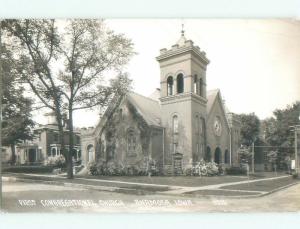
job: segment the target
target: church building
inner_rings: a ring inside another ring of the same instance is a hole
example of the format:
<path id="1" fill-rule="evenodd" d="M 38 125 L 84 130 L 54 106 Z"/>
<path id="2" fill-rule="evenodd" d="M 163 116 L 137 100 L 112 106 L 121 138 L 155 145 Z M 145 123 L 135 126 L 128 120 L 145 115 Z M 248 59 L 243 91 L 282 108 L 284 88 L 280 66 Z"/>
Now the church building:
<path id="1" fill-rule="evenodd" d="M 238 163 L 237 150 L 239 146 L 240 132 L 240 123 L 235 114 L 229 112 L 224 103 L 219 89 L 207 91 L 206 71 L 209 61 L 204 52 L 190 40 L 186 39 L 183 30 L 181 36 L 176 44 L 169 49 L 160 49 L 160 55 L 156 58 L 160 67 L 160 88 L 156 89 L 154 93 L 148 97 L 130 91 L 120 101 L 111 103 L 95 128 L 84 129 L 81 133 L 81 147 L 83 164 L 87 165 L 91 161 L 102 161 L 120 163 L 124 165 L 144 165 L 150 160 L 154 161 L 163 174 L 176 174 L 181 173 L 183 169 L 192 165 L 203 159 L 227 166 Z"/>

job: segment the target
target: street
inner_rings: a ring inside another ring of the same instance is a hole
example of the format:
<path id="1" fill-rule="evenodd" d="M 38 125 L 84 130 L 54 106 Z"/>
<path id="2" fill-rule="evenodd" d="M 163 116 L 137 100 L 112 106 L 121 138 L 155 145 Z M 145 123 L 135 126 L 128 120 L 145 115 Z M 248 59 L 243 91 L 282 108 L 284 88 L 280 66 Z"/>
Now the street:
<path id="1" fill-rule="evenodd" d="M 54 185 L 20 182 L 3 182 L 3 212 L 78 212 L 83 213 L 106 212 L 195 212 L 269 212 L 295 212 L 300 210 L 300 183 L 277 192 L 261 197 L 246 198 L 242 199 L 226 197 L 199 197 L 167 195 L 156 194 L 150 195 L 138 195 L 92 190 Z"/>

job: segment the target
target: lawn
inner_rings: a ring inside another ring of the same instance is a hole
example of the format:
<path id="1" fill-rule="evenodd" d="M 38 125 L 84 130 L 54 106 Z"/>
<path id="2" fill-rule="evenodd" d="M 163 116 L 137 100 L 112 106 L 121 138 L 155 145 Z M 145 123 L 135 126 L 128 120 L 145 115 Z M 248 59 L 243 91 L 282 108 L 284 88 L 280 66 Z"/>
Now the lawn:
<path id="1" fill-rule="evenodd" d="M 131 182 L 136 183 L 155 184 L 173 186 L 174 186 L 197 187 L 209 185 L 225 183 L 230 182 L 235 182 L 247 180 L 247 176 L 217 176 L 213 177 L 183 176 L 176 176 L 172 177 L 162 176 L 154 176 L 150 177 L 144 176 L 85 176 L 84 178 L 88 179 L 105 180 L 114 181 Z"/>
<path id="2" fill-rule="evenodd" d="M 130 182 L 139 183 L 154 184 L 174 186 L 198 187 L 209 185 L 219 184 L 233 182 L 244 181 L 248 179 L 248 177 L 243 175 L 237 176 L 239 175 L 230 175 L 218 176 L 208 177 L 202 176 L 204 177 L 194 176 L 154 176 L 150 177 L 146 176 L 94 176 L 91 175 L 87 176 L 82 176 L 83 178 L 90 179 L 104 180 L 115 181 Z M 257 179 L 267 178 L 285 175 L 287 174 L 282 173 L 277 174 L 273 172 L 260 172 L 250 176 L 250 180 Z"/>
<path id="3" fill-rule="evenodd" d="M 77 176 L 72 180 L 66 179 L 66 176 L 46 176 L 40 175 L 36 176 L 28 174 L 11 174 L 7 173 L 6 176 L 16 176 L 20 178 L 36 180 L 34 182 L 45 181 L 54 181 L 55 184 L 72 183 L 83 185 L 101 186 L 121 188 L 118 191 L 131 193 L 132 191 L 136 190 L 138 194 L 143 194 L 167 191 L 171 188 L 169 186 L 199 187 L 210 185 L 221 184 L 232 182 L 247 181 L 247 176 L 227 176 L 203 177 L 177 176 L 173 177 L 161 176 L 155 176 L 151 177 L 143 176 L 83 176 Z M 229 190 L 210 190 L 196 191 L 189 194 L 198 195 L 223 195 L 227 196 L 244 195 L 252 195 L 256 193 L 243 192 L 243 190 L 256 191 L 268 191 L 299 181 L 290 177 L 267 181 L 258 181 L 253 183 L 227 186 L 221 188 Z M 266 174 L 256 177 L 250 177 L 251 180 L 255 179 L 259 179 L 272 176 L 272 174 Z M 241 192 L 231 191 L 232 190 L 241 190 Z"/>

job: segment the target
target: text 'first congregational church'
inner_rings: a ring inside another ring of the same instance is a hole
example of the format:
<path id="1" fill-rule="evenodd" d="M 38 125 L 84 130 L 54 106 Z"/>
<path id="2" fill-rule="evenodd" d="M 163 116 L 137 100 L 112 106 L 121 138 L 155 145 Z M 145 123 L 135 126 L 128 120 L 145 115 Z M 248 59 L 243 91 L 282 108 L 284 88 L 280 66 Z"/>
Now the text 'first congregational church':
<path id="1" fill-rule="evenodd" d="M 108 162 L 120 163 L 124 165 L 136 165 L 143 166 L 150 160 L 155 161 L 162 172 L 167 173 L 179 173 L 185 168 L 202 159 L 228 165 L 238 163 L 237 150 L 239 146 L 240 124 L 235 115 L 227 110 L 218 89 L 207 91 L 206 86 L 206 70 L 209 63 L 205 53 L 190 40 L 185 39 L 183 30 L 179 41 L 169 49 L 161 49 L 160 54 L 156 59 L 159 63 L 161 72 L 160 79 L 160 88 L 147 98 L 134 92 L 129 92 L 121 101 L 110 105 L 95 128 L 83 131 L 81 137 L 82 157 L 84 165 L 93 160 L 102 160 Z"/>

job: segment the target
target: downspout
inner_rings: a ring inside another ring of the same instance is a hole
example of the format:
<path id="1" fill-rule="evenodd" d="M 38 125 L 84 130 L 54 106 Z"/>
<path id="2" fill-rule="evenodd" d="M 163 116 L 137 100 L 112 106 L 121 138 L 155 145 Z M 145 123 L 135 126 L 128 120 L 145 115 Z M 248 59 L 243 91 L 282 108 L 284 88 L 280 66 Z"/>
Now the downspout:
<path id="1" fill-rule="evenodd" d="M 163 170 L 165 166 L 165 128 L 163 128 Z"/>
<path id="2" fill-rule="evenodd" d="M 150 137 L 149 150 L 149 156 L 151 157 L 148 157 L 152 159 L 152 154 L 153 156 L 152 151 L 152 129 L 150 126 Z"/>
<path id="3" fill-rule="evenodd" d="M 232 164 L 232 135 L 231 137 L 232 133 L 232 129 L 230 127 L 229 129 L 229 135 L 230 141 L 229 142 L 230 146 L 229 144 L 230 152 L 230 167 Z"/>

